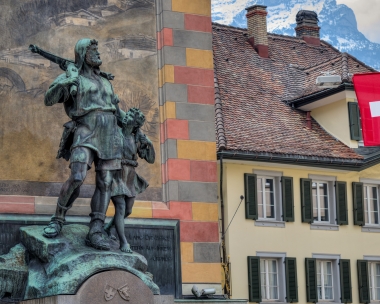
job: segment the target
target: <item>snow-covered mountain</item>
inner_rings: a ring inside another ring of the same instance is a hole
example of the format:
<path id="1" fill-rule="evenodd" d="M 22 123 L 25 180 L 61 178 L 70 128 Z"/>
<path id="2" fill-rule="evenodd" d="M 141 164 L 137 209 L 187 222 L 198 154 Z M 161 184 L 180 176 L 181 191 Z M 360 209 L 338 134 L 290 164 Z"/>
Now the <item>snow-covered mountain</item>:
<path id="1" fill-rule="evenodd" d="M 295 20 L 297 12 L 302 9 L 315 11 L 318 14 L 321 38 L 341 50 L 349 53 L 375 69 L 380 70 L 380 44 L 369 41 L 358 29 L 355 14 L 350 8 L 343 4 L 337 4 L 335 0 L 212 0 L 212 7 L 213 21 L 220 23 L 239 27 L 246 28 L 245 8 L 254 4 L 261 4 L 267 6 L 268 14 L 268 31 L 274 33 L 295 36 L 295 29 L 296 24 Z"/>

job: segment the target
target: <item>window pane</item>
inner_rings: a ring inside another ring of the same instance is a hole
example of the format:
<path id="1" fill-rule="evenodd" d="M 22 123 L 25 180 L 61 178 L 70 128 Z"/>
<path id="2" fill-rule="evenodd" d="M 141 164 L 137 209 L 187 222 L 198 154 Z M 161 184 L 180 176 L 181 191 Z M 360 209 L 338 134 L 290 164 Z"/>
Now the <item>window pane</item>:
<path id="1" fill-rule="evenodd" d="M 327 194 L 327 183 L 320 183 L 319 186 L 319 194 L 322 196 L 327 196 L 328 192 Z"/>
<path id="2" fill-rule="evenodd" d="M 318 299 L 322 299 L 322 288 L 320 286 L 317 288 L 318 294 Z"/>
<path id="3" fill-rule="evenodd" d="M 263 218 L 264 217 L 263 204 L 263 200 L 262 183 L 262 178 L 257 178 L 257 198 L 258 210 L 258 214 L 259 218 Z"/>
<path id="4" fill-rule="evenodd" d="M 266 179 L 265 188 L 265 193 L 266 197 L 265 201 L 266 205 L 266 217 L 269 218 L 275 218 L 274 197 L 274 180 L 272 179 Z"/>
<path id="5" fill-rule="evenodd" d="M 370 212 L 370 221 L 371 219 L 370 223 L 373 224 L 378 224 L 378 212 Z"/>
<path id="6" fill-rule="evenodd" d="M 320 212 L 320 221 L 329 221 L 329 213 L 328 209 L 321 209 Z"/>
<path id="7" fill-rule="evenodd" d="M 333 292 L 331 287 L 325 287 L 325 300 L 329 300 L 333 299 Z"/>
<path id="8" fill-rule="evenodd" d="M 276 299 L 277 301 L 278 297 L 278 288 L 276 287 L 270 287 L 270 299 Z"/>
<path id="9" fill-rule="evenodd" d="M 367 192 L 369 187 L 368 186 L 364 186 L 364 198 L 367 199 Z"/>
<path id="10" fill-rule="evenodd" d="M 370 199 L 372 200 L 377 198 L 376 187 L 369 187 L 369 199 Z"/>
<path id="11" fill-rule="evenodd" d="M 317 185 L 316 183 L 312 183 L 312 192 L 313 210 L 313 219 L 317 221 L 318 221 L 318 209 L 317 192 Z"/>

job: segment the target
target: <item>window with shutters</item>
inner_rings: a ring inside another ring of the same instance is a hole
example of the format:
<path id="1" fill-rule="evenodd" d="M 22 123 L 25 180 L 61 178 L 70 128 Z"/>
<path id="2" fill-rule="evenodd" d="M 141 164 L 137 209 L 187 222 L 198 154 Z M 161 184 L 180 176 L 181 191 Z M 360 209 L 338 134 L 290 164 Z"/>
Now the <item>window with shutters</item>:
<path id="1" fill-rule="evenodd" d="M 294 222 L 294 206 L 293 183 L 293 178 L 291 177 L 282 176 L 282 172 L 261 170 L 254 169 L 252 174 L 246 173 L 244 174 L 246 203 L 246 218 L 255 220 L 255 226 L 266 226 L 284 228 L 285 226 L 285 222 Z"/>
<path id="2" fill-rule="evenodd" d="M 370 293 L 370 297 L 371 301 L 380 301 L 380 262 L 369 262 L 368 264 L 368 268 Z"/>
<path id="3" fill-rule="evenodd" d="M 259 269 L 255 270 L 249 270 L 249 280 L 251 283 L 252 296 L 253 294 L 259 295 L 260 300 L 257 302 L 264 303 L 274 303 L 284 304 L 298 299 L 296 264 L 296 258 L 287 258 L 286 253 L 274 252 L 263 252 L 256 252 L 256 256 L 248 258 L 251 262 L 251 266 L 255 264 L 252 261 L 256 261 Z M 251 299 L 258 299 L 258 297 L 256 296 L 249 299 L 252 303 Z M 260 284 L 257 286 L 252 286 L 255 284 Z M 256 290 L 258 286 L 260 290 Z"/>
<path id="4" fill-rule="evenodd" d="M 317 260 L 317 286 L 318 300 L 332 300 L 334 299 L 334 295 L 333 288 L 334 290 L 333 281 L 333 270 L 332 261 Z"/>
<path id="5" fill-rule="evenodd" d="M 365 225 L 379 225 L 379 194 L 378 187 L 377 185 L 373 185 L 365 184 L 364 187 L 364 203 L 365 221 Z"/>
<path id="6" fill-rule="evenodd" d="M 304 183 L 305 190 L 302 192 L 303 198 L 302 206 L 305 214 L 304 217 L 309 216 L 310 220 L 303 219 L 304 222 L 311 223 L 311 229 L 332 230 L 339 230 L 339 225 L 348 225 L 347 200 L 347 187 L 346 182 L 336 180 L 336 177 L 332 176 L 313 175 L 309 173 L 309 179 L 301 179 L 301 183 Z"/>
<path id="7" fill-rule="evenodd" d="M 339 254 L 313 254 L 311 258 L 306 258 L 306 268 L 308 282 L 307 287 L 308 302 L 316 302 L 320 303 L 329 302 L 347 303 L 351 297 L 351 284 L 349 260 L 342 260 Z M 345 298 L 345 302 L 341 300 Z"/>

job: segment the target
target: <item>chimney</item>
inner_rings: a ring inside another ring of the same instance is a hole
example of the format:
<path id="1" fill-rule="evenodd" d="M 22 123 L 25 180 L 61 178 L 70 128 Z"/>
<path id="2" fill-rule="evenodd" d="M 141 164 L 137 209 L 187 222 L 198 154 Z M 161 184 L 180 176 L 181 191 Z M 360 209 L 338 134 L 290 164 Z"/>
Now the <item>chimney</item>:
<path id="1" fill-rule="evenodd" d="M 246 8 L 247 12 L 246 17 L 247 17 L 248 37 L 248 41 L 254 48 L 260 57 L 269 58 L 268 42 L 267 31 L 267 22 L 266 17 L 267 15 L 266 6 L 260 5 L 254 5 Z"/>
<path id="2" fill-rule="evenodd" d="M 297 13 L 296 17 L 296 21 L 297 25 L 295 29 L 296 33 L 296 36 L 301 38 L 307 43 L 313 45 L 320 45 L 320 34 L 319 32 L 320 28 L 318 25 L 318 17 L 316 12 L 306 10 L 302 10 Z"/>

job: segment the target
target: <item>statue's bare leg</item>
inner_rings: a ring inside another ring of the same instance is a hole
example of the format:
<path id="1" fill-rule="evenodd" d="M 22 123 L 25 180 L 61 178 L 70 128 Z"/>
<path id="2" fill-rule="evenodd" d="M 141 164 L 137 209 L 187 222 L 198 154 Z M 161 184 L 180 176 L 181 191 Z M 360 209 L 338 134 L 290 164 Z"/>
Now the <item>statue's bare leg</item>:
<path id="1" fill-rule="evenodd" d="M 71 164 L 71 174 L 69 178 L 63 185 L 61 189 L 59 197 L 57 203 L 56 211 L 52 218 L 50 224 L 44 228 L 43 236 L 50 238 L 53 238 L 59 235 L 63 225 L 65 221 L 65 216 L 67 211 L 71 208 L 73 203 L 78 196 L 80 192 L 80 188 L 86 176 L 87 172 L 87 163 L 75 162 Z"/>
<path id="2" fill-rule="evenodd" d="M 126 197 L 125 195 L 125 211 L 124 218 L 127 218 L 132 212 L 133 204 L 134 206 L 135 197 Z M 106 225 L 105 225 L 104 229 L 110 237 L 111 235 L 111 230 L 115 225 L 115 218 L 112 218 L 108 224 Z M 115 206 L 114 198 L 113 196 L 112 200 L 114 203 Z"/>
<path id="3" fill-rule="evenodd" d="M 96 172 L 96 189 L 91 201 L 91 209 L 92 211 L 90 215 L 91 217 L 90 228 L 89 233 L 86 240 L 86 244 L 97 249 L 102 250 L 110 250 L 109 240 L 103 236 L 103 226 L 105 218 L 111 195 L 111 188 L 113 177 L 115 171 L 107 170 L 100 170 Z"/>
<path id="4" fill-rule="evenodd" d="M 119 237 L 120 245 L 120 250 L 127 253 L 132 253 L 132 249 L 131 251 L 130 246 L 128 243 L 125 235 L 124 226 L 125 204 L 124 196 L 117 196 L 112 198 L 115 206 L 115 212 L 114 221 L 117 233 Z"/>

